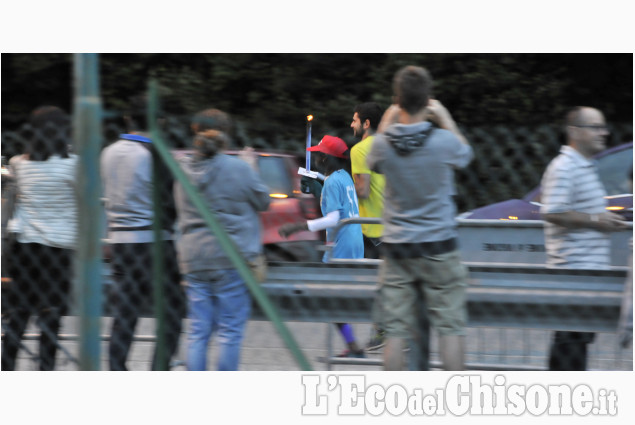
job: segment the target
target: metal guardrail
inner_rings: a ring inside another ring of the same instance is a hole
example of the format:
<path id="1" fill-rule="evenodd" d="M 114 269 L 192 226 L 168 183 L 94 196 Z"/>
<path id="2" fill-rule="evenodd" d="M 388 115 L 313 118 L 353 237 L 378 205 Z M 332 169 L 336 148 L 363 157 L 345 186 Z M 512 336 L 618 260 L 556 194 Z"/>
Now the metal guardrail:
<path id="1" fill-rule="evenodd" d="M 613 332 L 617 328 L 623 288 L 627 273 L 627 268 L 615 268 L 611 270 L 548 269 L 543 266 L 521 266 L 507 265 L 485 266 L 466 263 L 469 273 L 467 295 L 468 327 L 508 327 L 598 332 Z M 334 264 L 314 263 L 270 263 L 268 276 L 262 287 L 276 306 L 283 320 L 319 322 L 370 322 L 374 293 L 377 282 L 377 263 L 358 261 L 346 263 L 342 261 Z M 256 306 L 251 319 L 262 319 L 261 313 Z"/>
<path id="2" fill-rule="evenodd" d="M 539 264 L 505 264 L 481 262 L 465 262 L 469 271 L 467 295 L 468 327 L 512 328 L 601 332 L 613 332 L 617 329 L 624 284 L 628 271 L 628 267 L 614 267 L 609 270 L 551 269 Z M 285 321 L 326 322 L 370 322 L 380 260 L 359 259 L 355 260 L 335 260 L 330 263 L 292 263 L 284 262 L 270 263 L 267 278 L 260 286 Z M 252 320 L 267 320 L 266 316 L 255 302 L 252 315 Z M 504 228 L 515 227 L 518 223 L 501 222 L 497 226 Z M 11 281 L 3 278 L 2 289 L 4 293 Z M 344 360 L 329 362 L 344 364 Z M 103 312 L 108 316 L 107 305 Z M 536 227 L 536 223 L 531 223 L 530 227 Z"/>
<path id="3" fill-rule="evenodd" d="M 477 220 L 457 219 L 462 258 L 469 271 L 467 298 L 469 327 L 509 327 L 598 332 L 614 332 L 617 327 L 624 284 L 629 268 L 615 265 L 608 270 L 560 269 L 547 268 L 537 255 L 529 256 L 516 255 L 527 245 L 531 254 L 544 255 L 543 222 L 536 220 Z M 333 259 L 327 264 L 301 263 L 272 263 L 263 287 L 276 302 L 285 320 L 319 321 L 323 320 L 349 322 L 369 321 L 377 278 L 377 268 L 381 260 L 358 259 L 354 260 Z M 503 237 L 513 237 L 515 241 L 496 248 L 509 248 L 507 255 L 496 252 L 493 256 L 498 262 L 464 260 L 474 258 L 483 260 L 474 243 L 481 244 L 485 233 L 490 237 L 501 230 Z M 626 241 L 632 233 L 632 223 L 628 223 L 630 231 L 618 232 L 619 240 L 613 242 L 615 251 L 626 258 L 629 254 Z M 357 223 L 378 224 L 381 219 L 357 217 L 341 220 L 334 229 L 336 233 L 345 225 Z M 486 230 L 481 234 L 465 233 L 466 229 L 471 232 L 475 229 Z M 521 229 L 529 229 L 532 233 L 519 235 Z M 480 235 L 476 242 L 470 239 Z M 542 252 L 538 247 L 541 242 L 543 246 Z"/>
<path id="4" fill-rule="evenodd" d="M 568 269 L 547 269 L 542 266 L 517 266 L 509 265 L 487 266 L 466 263 L 469 272 L 467 296 L 468 328 L 510 328 L 604 332 L 615 332 L 618 323 L 623 287 L 627 274 L 626 267 L 603 271 Z M 362 260 L 347 262 L 343 261 L 334 264 L 314 263 L 269 263 L 268 278 L 260 285 L 284 321 L 370 323 L 379 260 Z M 469 369 L 490 370 L 534 370 L 529 366 L 503 364 L 467 364 Z M 325 361 L 330 365 L 347 364 L 375 366 L 381 364 L 381 359 L 338 359 L 329 356 Z M 255 301 L 251 320 L 268 320 Z M 10 281 L 2 280 L 3 292 L 10 286 Z M 110 314 L 105 304 L 104 315 Z M 74 337 L 62 335 L 60 340 Z M 145 337 L 149 342 L 155 337 Z M 102 341 L 109 336 L 101 336 Z M 433 368 L 439 366 L 431 362 Z M 109 299 L 106 293 L 103 300 Z"/>
<path id="5" fill-rule="evenodd" d="M 469 319 L 468 327 L 493 327 L 546 329 L 599 332 L 614 332 L 617 327 L 627 269 L 623 267 L 610 270 L 551 269 L 533 265 L 488 265 L 465 263 L 469 271 L 467 294 L 467 303 Z M 325 322 L 371 322 L 372 305 L 375 294 L 379 260 L 344 261 L 334 263 L 308 263 L 276 262 L 270 263 L 267 278 L 260 285 L 284 321 Z M 255 302 L 252 314 L 252 320 L 268 320 Z M 104 285 L 104 316 L 110 315 L 107 303 L 110 285 Z M 2 280 L 3 294 L 12 282 L 8 280 Z M 146 312 L 145 316 L 150 317 L 152 312 Z"/>
<path id="6" fill-rule="evenodd" d="M 468 328 L 530 330 L 564 330 L 614 333 L 617 329 L 624 284 L 628 269 L 615 267 L 611 270 L 550 269 L 536 265 L 489 265 L 465 263 L 469 271 L 467 295 Z M 366 323 L 372 322 L 371 314 L 377 280 L 378 265 L 381 260 L 339 260 L 333 263 L 270 263 L 268 276 L 262 287 L 276 306 L 282 318 L 288 321 Z M 330 326 L 326 343 L 328 355 L 317 360 L 327 364 L 328 370 L 334 365 L 381 366 L 382 358 L 353 359 L 333 357 Z M 544 370 L 544 366 L 521 364 L 468 362 L 465 367 L 470 370 Z M 262 320 L 261 314 L 255 306 L 252 315 L 252 320 Z M 440 362 L 432 360 L 428 365 L 434 369 L 440 367 Z"/>

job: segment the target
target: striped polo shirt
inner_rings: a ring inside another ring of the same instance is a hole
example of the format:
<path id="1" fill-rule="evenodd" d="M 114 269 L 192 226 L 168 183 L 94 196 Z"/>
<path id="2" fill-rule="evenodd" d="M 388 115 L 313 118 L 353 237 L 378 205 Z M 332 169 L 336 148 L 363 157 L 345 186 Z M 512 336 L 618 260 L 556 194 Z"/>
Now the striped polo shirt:
<path id="1" fill-rule="evenodd" d="M 10 161 L 10 167 L 15 177 L 18 190 L 18 197 L 16 201 L 16 209 L 12 218 L 8 224 L 8 231 L 17 233 L 17 240 L 21 243 L 36 243 L 57 248 L 74 249 L 77 235 L 77 197 L 76 188 L 77 182 L 76 169 L 79 157 L 71 153 L 67 159 L 56 155 L 52 156 L 47 161 L 31 161 L 24 155 L 13 157 Z"/>
<path id="2" fill-rule="evenodd" d="M 543 214 L 573 211 L 590 214 L 604 213 L 607 205 L 605 188 L 599 178 L 595 161 L 586 158 L 570 146 L 563 146 L 559 155 L 549 164 L 542 178 L 542 205 L 540 211 Z M 545 221 L 545 244 L 547 256 L 547 266 L 584 269 L 605 269 L 610 267 L 610 234 L 589 228 L 570 229 Z"/>

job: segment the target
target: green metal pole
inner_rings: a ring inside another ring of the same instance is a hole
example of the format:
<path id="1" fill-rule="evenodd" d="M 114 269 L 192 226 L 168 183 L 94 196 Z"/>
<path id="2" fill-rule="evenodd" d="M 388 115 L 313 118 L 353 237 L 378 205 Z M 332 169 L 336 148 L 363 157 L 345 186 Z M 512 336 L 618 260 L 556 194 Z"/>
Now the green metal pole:
<path id="1" fill-rule="evenodd" d="M 252 295 L 272 323 L 287 346 L 302 370 L 312 370 L 311 366 L 288 329 L 280 317 L 277 311 L 255 278 L 251 270 L 236 247 L 223 228 L 218 222 L 214 214 L 207 206 L 205 202 L 172 156 L 168 148 L 161 138 L 155 123 L 151 123 L 151 137 L 156 150 L 173 174 L 176 180 L 182 184 L 185 192 L 205 221 L 208 227 L 212 230 L 222 247 L 245 282 Z M 150 82 L 150 102 L 157 102 L 158 92 L 156 80 Z"/>
<path id="2" fill-rule="evenodd" d="M 166 278 L 165 273 L 162 237 L 163 232 L 162 219 L 162 190 L 164 189 L 163 178 L 164 178 L 158 170 L 158 163 L 161 159 L 154 150 L 152 156 L 153 164 L 152 187 L 153 207 L 153 228 L 154 240 L 152 253 L 153 255 L 152 268 L 153 276 L 152 280 L 153 284 L 153 297 L 156 327 L 156 349 L 155 368 L 158 370 L 169 370 L 169 359 L 167 355 L 166 344 L 167 339 L 166 334 L 166 306 L 165 299 L 164 282 Z M 147 107 L 148 123 L 156 123 L 158 119 L 158 99 L 156 96 L 149 100 Z"/>
<path id="3" fill-rule="evenodd" d="M 101 115 L 102 111 L 99 91 L 98 58 L 97 54 L 74 54 L 74 76 L 75 88 L 73 123 L 73 133 L 74 145 L 79 155 L 77 175 L 78 197 L 78 237 L 77 241 L 75 285 L 80 319 L 80 353 L 79 366 L 80 370 L 100 370 L 100 324 L 102 305 L 102 250 L 100 237 L 103 230 L 102 209 L 100 202 L 101 184 L 99 170 L 99 157 L 102 141 Z"/>

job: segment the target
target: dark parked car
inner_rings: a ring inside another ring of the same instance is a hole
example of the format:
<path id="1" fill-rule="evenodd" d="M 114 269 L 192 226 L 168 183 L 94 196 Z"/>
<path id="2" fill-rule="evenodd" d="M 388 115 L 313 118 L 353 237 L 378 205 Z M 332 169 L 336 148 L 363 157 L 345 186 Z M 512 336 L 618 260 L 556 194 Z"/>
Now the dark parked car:
<path id="1" fill-rule="evenodd" d="M 633 143 L 629 142 L 606 150 L 596 155 L 600 177 L 607 191 L 608 210 L 621 214 L 628 220 L 632 221 L 633 213 L 633 192 L 628 173 L 632 173 L 633 157 Z M 466 219 L 532 220 L 540 220 L 540 208 L 541 190 L 540 186 L 529 192 L 523 199 L 514 199 L 485 206 L 460 215 L 459 218 Z"/>

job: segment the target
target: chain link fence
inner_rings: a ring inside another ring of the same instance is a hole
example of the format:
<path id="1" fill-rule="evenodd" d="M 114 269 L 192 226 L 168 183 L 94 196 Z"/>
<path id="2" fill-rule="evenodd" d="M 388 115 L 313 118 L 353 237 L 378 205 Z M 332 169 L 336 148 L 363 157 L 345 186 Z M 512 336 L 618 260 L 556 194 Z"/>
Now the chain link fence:
<path id="1" fill-rule="evenodd" d="M 9 159 L 25 152 L 38 141 L 66 140 L 67 128 L 49 128 L 44 131 L 26 123 L 17 132 L 2 132 L 3 173 L 2 180 L 3 222 L 2 263 L 3 370 L 13 370 L 19 350 L 34 359 L 41 370 L 56 369 L 55 358 L 61 355 L 73 364 L 77 362 L 58 337 L 61 322 L 76 312 L 73 285 L 73 247 L 65 242 L 14 237 L 6 228 L 4 208 L 17 177 L 18 204 L 22 215 L 32 210 L 33 217 L 23 217 L 27 225 L 50 227 L 72 239 L 83 235 L 74 235 L 74 207 L 67 196 L 76 189 L 75 180 L 45 159 L 32 166 Z M 148 368 L 157 369 L 176 368 L 183 357 L 186 330 L 191 324 L 187 317 L 187 302 L 183 292 L 183 273 L 178 270 L 178 255 L 175 244 L 179 237 L 175 224 L 177 216 L 172 193 L 173 173 L 152 147 L 144 146 L 161 182 L 147 180 L 140 188 L 139 196 L 149 196 L 152 209 L 144 216 L 138 216 L 128 229 L 118 227 L 116 217 L 110 219 L 104 231 L 104 340 L 103 367 L 113 370 L 124 370 L 130 352 L 142 337 L 137 329 L 140 318 L 154 318 L 151 340 L 156 342 L 148 355 Z M 475 156 L 469 167 L 456 173 L 457 209 L 461 212 L 513 198 L 521 198 L 538 185 L 546 164 L 558 154 L 562 141 L 558 126 L 546 125 L 535 127 L 499 127 L 463 129 L 474 148 Z M 269 260 L 320 261 L 325 238 L 324 232 L 301 232 L 288 239 L 280 238 L 277 230 L 284 224 L 319 217 L 319 205 L 313 195 L 302 193 L 296 169 L 304 163 L 304 141 L 251 142 L 243 137 L 238 124 L 235 149 L 257 145 L 260 176 L 270 191 L 270 207 L 261 216 L 263 246 Z M 163 134 L 177 159 L 191 154 L 192 142 L 189 117 L 169 117 Z M 611 124 L 609 147 L 632 140 L 632 124 Z M 125 131 L 119 124 L 106 122 L 104 126 L 104 149 Z M 37 353 L 28 342 L 29 317 L 36 317 L 41 334 Z M 113 175 L 112 187 L 139 183 L 142 177 L 132 168 L 129 179 Z M 500 344 L 509 347 L 511 341 L 524 341 L 524 334 L 506 335 Z M 478 351 L 506 365 L 507 360 L 481 346 Z M 104 205 L 117 202 L 117 191 L 104 194 Z M 492 249 L 490 261 L 501 262 L 496 250 Z M 356 338 L 362 345 L 367 335 L 356 334 Z M 524 344 L 515 351 L 532 350 Z M 70 145 L 68 162 L 72 162 L 73 150 Z M 489 332 L 488 340 L 496 336 L 496 332 Z M 126 161 L 123 157 L 113 161 Z M 161 189 L 153 193 L 152 187 Z"/>
<path id="2" fill-rule="evenodd" d="M 456 176 L 458 195 L 456 200 L 458 212 L 468 211 L 482 206 L 514 198 L 521 198 L 537 186 L 548 163 L 556 156 L 564 142 L 562 131 L 559 125 L 546 124 L 532 127 L 512 126 L 506 127 L 500 126 L 469 128 L 462 129 L 474 149 L 475 155 L 474 159 L 467 168 L 457 171 Z M 284 152 L 296 155 L 303 161 L 304 155 L 304 141 L 279 140 L 269 141 L 263 139 L 251 140 L 247 138 L 245 128 L 247 124 L 237 122 L 235 136 L 236 149 L 251 146 L 258 150 Z M 190 126 L 191 116 L 168 117 L 164 130 L 165 141 L 175 149 L 184 149 L 191 148 L 191 133 Z M 2 154 L 5 160 L 22 152 L 33 130 L 29 124 L 25 124 L 18 131 L 2 131 Z M 608 148 L 633 140 L 632 124 L 618 123 L 609 123 L 610 136 L 606 143 Z M 125 132 L 122 125 L 110 120 L 104 123 L 104 134 L 105 146 L 117 140 L 118 135 Z M 346 134 L 334 134 L 347 140 Z"/>

